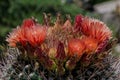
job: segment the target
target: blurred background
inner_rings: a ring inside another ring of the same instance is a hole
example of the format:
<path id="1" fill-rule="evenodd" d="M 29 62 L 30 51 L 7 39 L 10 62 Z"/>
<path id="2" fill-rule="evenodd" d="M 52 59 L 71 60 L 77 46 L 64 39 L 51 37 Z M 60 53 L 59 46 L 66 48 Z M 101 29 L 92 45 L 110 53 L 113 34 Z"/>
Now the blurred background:
<path id="1" fill-rule="evenodd" d="M 43 12 L 47 13 L 51 13 L 52 17 L 52 21 L 56 20 L 55 19 L 55 17 L 58 12 L 61 13 L 64 18 L 66 14 L 70 14 L 73 21 L 75 15 L 79 14 L 83 14 L 84 15 L 93 17 L 99 19 L 103 21 L 110 27 L 113 32 L 114 37 L 117 37 L 119 42 L 120 42 L 120 0 L 0 0 L 0 45 L 6 44 L 5 39 L 8 33 L 14 28 L 22 23 L 23 19 L 32 17 L 33 16 L 38 19 L 39 22 L 42 23 L 43 16 Z M 120 47 L 116 47 L 117 51 L 120 52 Z"/>

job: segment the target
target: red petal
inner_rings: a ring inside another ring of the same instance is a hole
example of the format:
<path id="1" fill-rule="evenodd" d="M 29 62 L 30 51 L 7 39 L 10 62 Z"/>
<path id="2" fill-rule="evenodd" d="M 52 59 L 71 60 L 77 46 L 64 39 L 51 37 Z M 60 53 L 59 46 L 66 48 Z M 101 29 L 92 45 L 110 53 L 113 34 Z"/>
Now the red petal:
<path id="1" fill-rule="evenodd" d="M 22 25 L 25 29 L 25 27 L 31 28 L 34 24 L 35 26 L 35 21 L 32 19 L 27 19 L 25 20 L 24 20 Z"/>
<path id="2" fill-rule="evenodd" d="M 87 52 L 91 52 L 95 51 L 98 45 L 98 41 L 95 39 L 90 37 L 86 37 L 82 39 L 86 47 L 86 52 L 89 53 Z"/>

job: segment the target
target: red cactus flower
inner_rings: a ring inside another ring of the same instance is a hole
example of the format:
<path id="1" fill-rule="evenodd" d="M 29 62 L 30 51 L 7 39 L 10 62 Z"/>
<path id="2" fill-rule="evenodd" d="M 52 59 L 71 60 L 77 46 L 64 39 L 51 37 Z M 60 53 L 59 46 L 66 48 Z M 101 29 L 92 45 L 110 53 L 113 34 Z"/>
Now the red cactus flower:
<path id="1" fill-rule="evenodd" d="M 76 26 L 81 28 L 81 31 L 84 35 L 93 37 L 94 38 L 98 40 L 99 42 L 100 43 L 104 41 L 105 39 L 106 41 L 106 38 L 110 39 L 112 34 L 111 30 L 102 22 L 98 20 L 94 19 L 93 19 L 86 17 L 82 18 L 84 17 L 81 18 L 81 16 L 77 16 L 76 19 L 78 20 L 74 23 L 79 25 L 76 25 Z"/>
<path id="2" fill-rule="evenodd" d="M 7 39 L 7 41 L 11 47 L 15 47 L 17 43 L 21 44 L 23 46 L 27 45 L 25 44 L 28 43 L 32 46 L 38 46 L 45 40 L 46 34 L 46 29 L 41 26 L 40 25 L 35 23 L 34 20 L 30 19 L 28 19 L 24 21 L 21 27 L 16 28 L 18 29 L 13 30 L 12 34 L 11 32 Z"/>
<path id="3" fill-rule="evenodd" d="M 76 16 L 76 19 L 75 24 L 78 24 L 76 25 L 75 25 L 75 29 L 77 27 L 81 29 L 77 31 L 80 32 L 78 31 L 82 32 L 83 35 L 94 38 L 95 39 L 98 41 L 98 46 L 99 46 L 98 48 L 99 49 L 99 51 L 103 49 L 101 48 L 99 48 L 100 47 L 102 47 L 100 46 L 99 45 L 104 45 L 102 44 L 105 43 L 104 46 L 107 45 L 108 40 L 111 38 L 112 34 L 111 30 L 102 22 L 98 20 L 89 18 L 87 17 Z"/>
<path id="4" fill-rule="evenodd" d="M 26 29 L 26 38 L 29 43 L 33 46 L 38 46 L 45 40 L 46 36 L 46 29 L 44 27 L 38 26 L 37 25 L 33 28 L 30 28 Z"/>
<path id="5" fill-rule="evenodd" d="M 68 43 L 68 48 L 69 54 L 68 55 L 72 56 L 76 56 L 81 57 L 83 55 L 85 48 L 85 44 L 81 41 L 83 40 L 77 39 L 71 39 Z"/>

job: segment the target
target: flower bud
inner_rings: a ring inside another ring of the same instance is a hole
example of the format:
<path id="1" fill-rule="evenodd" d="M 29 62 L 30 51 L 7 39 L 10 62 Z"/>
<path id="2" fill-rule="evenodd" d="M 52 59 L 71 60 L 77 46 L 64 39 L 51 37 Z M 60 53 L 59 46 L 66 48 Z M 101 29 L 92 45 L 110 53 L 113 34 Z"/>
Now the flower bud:
<path id="1" fill-rule="evenodd" d="M 59 42 L 58 45 L 57 50 L 56 59 L 60 61 L 62 60 L 63 62 L 65 60 L 66 56 L 63 43 Z"/>

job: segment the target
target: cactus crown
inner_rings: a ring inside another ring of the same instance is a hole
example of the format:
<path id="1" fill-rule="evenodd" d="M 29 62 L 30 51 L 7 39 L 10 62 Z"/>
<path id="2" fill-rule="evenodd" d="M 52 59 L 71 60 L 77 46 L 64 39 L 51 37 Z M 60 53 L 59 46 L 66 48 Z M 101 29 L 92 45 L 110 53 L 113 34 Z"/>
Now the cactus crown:
<path id="1" fill-rule="evenodd" d="M 108 57 L 110 49 L 112 48 L 111 44 L 114 42 L 112 38 L 112 33 L 110 29 L 102 22 L 98 20 L 87 17 L 85 17 L 81 15 L 77 15 L 75 18 L 74 24 L 71 23 L 71 19 L 69 15 L 67 15 L 67 19 L 64 23 L 61 18 L 61 14 L 58 14 L 56 20 L 52 26 L 51 23 L 51 16 L 44 13 L 44 24 L 40 24 L 34 19 L 28 19 L 24 20 L 21 26 L 19 26 L 11 32 L 8 36 L 6 40 L 9 44 L 10 47 L 14 47 L 19 49 L 20 53 L 17 58 L 18 60 L 15 62 L 23 64 L 25 61 L 24 65 L 32 64 L 31 61 L 33 62 L 34 68 L 33 72 L 34 71 L 38 70 L 38 74 L 39 73 L 44 70 L 49 73 L 48 74 L 53 76 L 53 74 L 56 80 L 57 76 L 59 78 L 64 77 L 68 75 L 71 79 L 71 74 L 76 80 L 80 79 L 80 75 L 83 67 L 85 68 L 82 70 L 89 69 L 90 71 L 95 68 L 96 68 L 100 71 L 104 66 L 104 64 L 103 60 L 105 60 L 107 56 Z M 48 77 L 46 79 L 51 78 L 48 76 L 43 76 L 42 78 Z M 43 73 L 39 74 L 42 75 L 42 74 Z M 87 73 L 83 74 L 86 75 L 86 74 Z"/>

